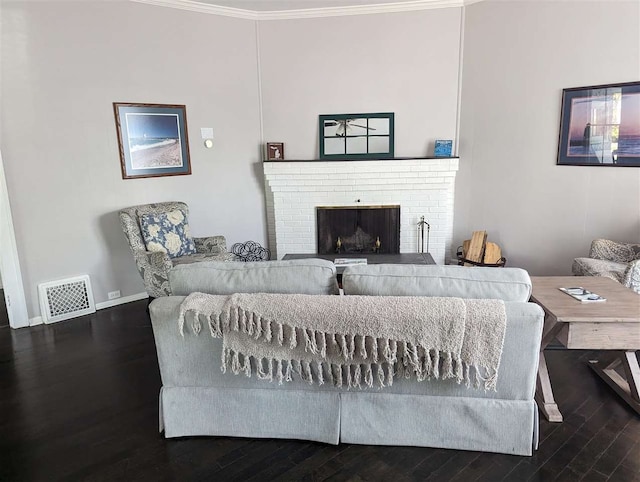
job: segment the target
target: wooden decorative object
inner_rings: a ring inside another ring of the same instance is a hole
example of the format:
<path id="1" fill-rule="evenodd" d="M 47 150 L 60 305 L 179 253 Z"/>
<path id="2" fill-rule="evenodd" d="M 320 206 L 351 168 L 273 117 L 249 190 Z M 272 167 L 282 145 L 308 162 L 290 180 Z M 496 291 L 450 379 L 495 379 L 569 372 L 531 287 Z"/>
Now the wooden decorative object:
<path id="1" fill-rule="evenodd" d="M 501 249 L 496 243 L 490 242 L 486 242 L 484 256 L 484 264 L 497 264 L 502 257 Z"/>
<path id="2" fill-rule="evenodd" d="M 465 257 L 467 260 L 480 263 L 483 259 L 484 252 L 487 235 L 486 231 L 474 231 L 471 238 L 470 242 L 469 249 Z"/>
<path id="3" fill-rule="evenodd" d="M 479 266 L 502 267 L 506 264 L 506 260 L 502 255 L 501 248 L 495 243 L 486 241 L 487 236 L 486 231 L 477 231 L 473 233 L 472 239 L 463 241 L 462 246 L 458 248 L 457 256 L 459 265 L 466 266 Z M 479 256 L 480 260 L 477 260 Z"/>

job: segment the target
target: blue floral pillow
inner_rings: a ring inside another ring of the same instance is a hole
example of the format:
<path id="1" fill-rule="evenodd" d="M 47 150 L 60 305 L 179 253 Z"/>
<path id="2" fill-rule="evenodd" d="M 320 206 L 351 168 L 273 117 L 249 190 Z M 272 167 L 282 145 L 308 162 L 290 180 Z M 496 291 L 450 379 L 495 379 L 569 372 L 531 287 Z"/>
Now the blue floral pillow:
<path id="1" fill-rule="evenodd" d="M 172 258 L 196 253 L 196 249 L 185 214 L 182 210 L 175 210 L 164 213 L 152 214 L 144 214 L 140 217 L 142 232 L 146 247 L 148 251 L 156 251 L 165 252 Z"/>

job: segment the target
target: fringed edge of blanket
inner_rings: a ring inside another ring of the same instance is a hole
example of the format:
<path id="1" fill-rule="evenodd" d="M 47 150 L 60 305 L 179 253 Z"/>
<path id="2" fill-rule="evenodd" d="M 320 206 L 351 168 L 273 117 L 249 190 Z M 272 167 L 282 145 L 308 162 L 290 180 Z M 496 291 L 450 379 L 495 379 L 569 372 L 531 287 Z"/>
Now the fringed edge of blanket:
<path id="1" fill-rule="evenodd" d="M 254 372 L 258 379 L 272 382 L 277 381 L 280 386 L 285 382 L 290 382 L 296 378 L 308 383 L 321 385 L 328 383 L 338 388 L 358 389 L 378 387 L 379 389 L 392 386 L 394 379 L 403 378 L 409 379 L 414 378 L 420 380 L 431 379 L 432 376 L 423 377 L 397 363 L 392 365 L 385 362 L 374 364 L 355 363 L 351 364 L 337 364 L 326 361 L 286 360 L 263 358 L 256 358 L 227 348 L 222 351 L 221 364 L 221 371 L 226 374 L 228 370 L 235 375 L 243 374 L 250 378 Z M 476 367 L 463 364 L 465 372 L 465 383 L 468 388 L 473 384 L 476 389 L 480 388 L 484 385 L 484 390 L 495 389 L 496 376 L 484 378 Z M 432 378 L 448 379 L 454 376 L 442 376 Z M 458 384 L 463 380 L 457 380 Z"/>
<path id="2" fill-rule="evenodd" d="M 225 373 L 229 368 L 235 375 L 244 372 L 249 378 L 252 372 L 250 359 L 254 360 L 257 378 L 272 381 L 276 378 L 281 385 L 285 381 L 291 381 L 294 374 L 311 384 L 315 381 L 311 365 L 315 365 L 317 382 L 320 386 L 328 379 L 337 387 L 356 388 L 373 387 L 376 379 L 378 388 L 392 385 L 394 378 L 416 379 L 420 381 L 431 379 L 455 379 L 458 384 L 464 382 L 466 386 L 496 391 L 497 372 L 491 373 L 488 369 L 463 362 L 458 353 L 442 352 L 409 342 L 349 334 L 336 334 L 313 330 L 293 327 L 255 315 L 240 308 L 233 308 L 228 314 L 209 315 L 193 310 L 188 310 L 192 315 L 191 328 L 196 335 L 202 331 L 201 317 L 206 318 L 212 337 L 223 338 L 223 334 L 231 330 L 244 333 L 258 341 L 271 343 L 275 340 L 279 346 L 288 346 L 293 349 L 303 342 L 305 352 L 318 356 L 319 360 L 284 360 L 257 358 L 227 349 L 223 350 L 221 370 Z M 335 348 L 345 363 L 336 364 L 325 360 L 330 344 Z M 183 336 L 186 314 L 181 312 L 179 322 L 180 332 Z M 355 355 L 370 363 L 353 363 Z"/>
<path id="3" fill-rule="evenodd" d="M 258 359 L 227 348 L 222 351 L 221 370 L 224 374 L 229 371 L 236 375 L 244 373 L 247 377 L 251 377 L 254 370 L 258 379 L 271 381 L 277 381 L 281 385 L 285 382 L 289 382 L 297 378 L 310 384 L 316 383 L 321 386 L 327 383 L 339 388 L 372 388 L 376 385 L 380 388 L 393 385 L 394 368 L 386 363 L 370 364 L 337 364 L 326 361 L 318 360 L 313 361 L 301 360 Z"/>

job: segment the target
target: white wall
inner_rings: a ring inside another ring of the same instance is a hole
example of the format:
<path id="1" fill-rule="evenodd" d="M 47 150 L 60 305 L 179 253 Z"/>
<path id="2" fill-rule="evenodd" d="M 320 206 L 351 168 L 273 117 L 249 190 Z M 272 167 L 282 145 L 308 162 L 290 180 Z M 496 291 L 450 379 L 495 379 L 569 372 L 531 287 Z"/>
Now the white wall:
<path id="1" fill-rule="evenodd" d="M 259 148 L 260 134 L 255 27 L 254 21 L 226 18 L 126 2 L 2 2 L 2 95 L 2 148 L 30 317 L 38 315 L 37 283 L 83 273 L 90 274 L 97 303 L 107 299 L 107 292 L 118 289 L 126 296 L 145 291 L 119 225 L 117 210 L 130 205 L 167 200 L 183 200 L 191 206 L 191 223 L 193 235 L 225 234 L 229 244 L 250 239 L 265 243 L 263 178 Z M 112 102 L 185 103 L 189 129 L 192 175 L 149 179 L 122 180 Z M 205 149 L 200 138 L 200 127 L 214 127 L 216 145 L 210 150 Z"/>
<path id="2" fill-rule="evenodd" d="M 259 22 L 259 31 L 263 110 L 265 141 L 284 142 L 286 159 L 318 159 L 318 115 L 369 112 L 395 112 L 395 153 L 397 157 L 418 157 L 433 155 L 433 141 L 440 138 L 451 139 L 455 136 L 457 97 L 461 8 L 448 8 L 402 13 Z"/>
<path id="3" fill-rule="evenodd" d="M 0 137 L 30 315 L 38 315 L 37 283 L 83 273 L 91 274 L 97 302 L 105 301 L 107 292 L 118 289 L 126 296 L 144 291 L 119 225 L 116 210 L 135 204 L 180 198 L 190 204 L 194 235 L 226 234 L 229 244 L 250 239 L 265 243 L 265 211 L 260 143 L 260 108 L 263 112 L 264 140 L 285 142 L 287 159 L 312 159 L 318 156 L 318 114 L 385 111 L 396 112 L 396 156 L 431 155 L 435 138 L 455 138 L 462 9 L 452 8 L 405 13 L 260 22 L 257 39 L 255 22 L 128 2 L 3 2 L 1 24 Z M 485 2 L 466 7 L 461 128 L 461 158 L 456 189 L 454 246 L 476 229 L 488 229 L 490 239 L 503 245 L 509 265 L 525 267 L 535 274 L 568 273 L 572 257 L 586 254 L 590 240 L 596 236 L 640 240 L 640 168 L 555 167 L 561 88 L 640 79 L 640 4 L 634 2 Z M 193 175 L 122 181 L 112 107 L 113 102 L 186 103 Z M 215 128 L 215 148 L 207 151 L 199 138 L 199 127 Z M 256 42 L 260 49 L 258 73 Z M 262 105 L 258 94 L 261 75 Z"/>
<path id="4" fill-rule="evenodd" d="M 556 166 L 562 88 L 640 80 L 640 2 L 595 1 L 575 2 L 528 1 L 508 2 L 486 1 L 466 7 L 465 19 L 460 152 L 461 160 L 456 189 L 454 241 L 468 239 L 473 230 L 487 229 L 489 239 L 502 245 L 510 266 L 524 267 L 535 275 L 569 274 L 573 257 L 587 256 L 591 240 L 598 237 L 640 242 L 640 168 Z"/>

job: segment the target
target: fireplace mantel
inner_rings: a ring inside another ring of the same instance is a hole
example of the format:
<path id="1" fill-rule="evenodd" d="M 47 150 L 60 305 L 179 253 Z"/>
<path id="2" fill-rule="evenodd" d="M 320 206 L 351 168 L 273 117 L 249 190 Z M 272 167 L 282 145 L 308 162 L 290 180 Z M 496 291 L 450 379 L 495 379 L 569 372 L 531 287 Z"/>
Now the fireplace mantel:
<path id="1" fill-rule="evenodd" d="M 312 163 L 325 162 L 382 162 L 410 160 L 432 160 L 459 159 L 459 157 L 447 157 L 440 156 L 436 157 L 399 157 L 388 159 L 372 159 L 368 160 L 348 159 L 325 159 L 290 160 L 282 161 L 284 160 L 264 160 L 263 162 L 267 163 L 274 162 L 278 163 L 287 162 L 303 163 L 312 162 Z"/>
<path id="2" fill-rule="evenodd" d="M 453 206 L 455 179 L 458 168 L 458 158 L 403 158 L 379 160 L 284 161 L 264 162 L 264 166 L 269 242 L 269 248 L 280 259 L 287 253 L 316 253 L 316 206 L 337 206 L 400 205 L 400 253 L 418 252 L 417 224 L 423 214 L 430 225 L 430 251 L 436 263 L 443 264 L 451 253 L 453 225 Z"/>

